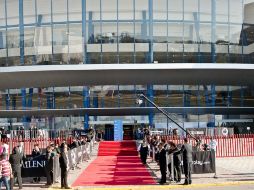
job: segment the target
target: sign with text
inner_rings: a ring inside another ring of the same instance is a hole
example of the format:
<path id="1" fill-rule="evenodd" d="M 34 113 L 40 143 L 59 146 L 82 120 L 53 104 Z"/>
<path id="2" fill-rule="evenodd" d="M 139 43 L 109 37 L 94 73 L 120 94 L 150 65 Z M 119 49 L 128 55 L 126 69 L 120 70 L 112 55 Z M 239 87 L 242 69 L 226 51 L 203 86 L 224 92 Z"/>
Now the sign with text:
<path id="1" fill-rule="evenodd" d="M 34 158 L 29 158 L 25 161 L 23 163 L 21 169 L 22 174 L 22 178 L 29 177 L 44 177 L 45 175 L 45 169 L 44 169 L 46 164 L 45 155 L 41 155 Z"/>
<path id="2" fill-rule="evenodd" d="M 213 151 L 201 151 L 197 152 L 193 152 L 192 154 L 193 158 L 192 167 L 193 165 L 193 172 L 194 174 L 211 173 L 215 173 L 215 152 Z"/>
<path id="3" fill-rule="evenodd" d="M 114 141 L 122 141 L 123 139 L 123 124 L 122 120 L 115 120 L 114 123 Z"/>

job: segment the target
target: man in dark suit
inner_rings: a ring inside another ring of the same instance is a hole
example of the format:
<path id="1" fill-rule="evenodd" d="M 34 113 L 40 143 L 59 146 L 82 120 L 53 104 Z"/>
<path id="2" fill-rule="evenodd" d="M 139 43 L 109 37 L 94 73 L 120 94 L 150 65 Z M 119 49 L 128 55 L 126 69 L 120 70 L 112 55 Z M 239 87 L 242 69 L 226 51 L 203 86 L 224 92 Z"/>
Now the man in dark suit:
<path id="1" fill-rule="evenodd" d="M 74 138 L 72 144 L 70 146 L 71 149 L 78 148 L 79 145 L 77 140 L 78 139 Z"/>
<path id="2" fill-rule="evenodd" d="M 186 137 L 184 140 L 184 144 L 182 146 L 181 151 L 183 155 L 183 165 L 185 177 L 185 180 L 184 185 L 187 185 L 192 183 L 191 177 L 192 165 L 192 146 L 188 143 L 188 139 Z"/>
<path id="3" fill-rule="evenodd" d="M 45 159 L 46 157 L 45 171 L 47 180 L 46 187 L 48 187 L 52 185 L 53 183 L 53 163 L 54 153 L 52 151 L 52 147 L 50 146 L 48 146 L 46 150 L 46 154 Z"/>
<path id="4" fill-rule="evenodd" d="M 68 165 L 68 161 L 67 154 L 68 148 L 66 144 L 62 144 L 61 147 L 61 151 L 59 159 L 59 162 L 61 170 L 61 188 L 64 189 L 70 189 L 72 188 L 68 187 L 67 179 Z"/>
<path id="5" fill-rule="evenodd" d="M 179 151 L 180 151 L 177 147 L 175 143 L 171 142 L 169 142 L 170 149 L 168 150 L 168 154 L 173 154 L 173 165 L 174 171 L 173 170 L 174 174 L 174 179 L 177 183 L 181 181 L 181 155 Z M 168 168 L 170 172 L 169 172 L 171 177 L 172 174 L 171 173 L 171 165 L 172 163 L 169 163 Z"/>
<path id="6" fill-rule="evenodd" d="M 39 146 L 40 145 L 36 144 L 35 143 L 34 148 L 32 151 L 32 157 L 35 158 L 41 155 L 41 150 L 40 152 Z M 39 182 L 40 182 L 40 177 L 35 177 L 34 179 L 33 177 L 33 182 L 36 182 L 34 183 Z"/>
<path id="7" fill-rule="evenodd" d="M 166 174 L 167 166 L 166 155 L 166 151 L 164 147 L 164 145 L 165 144 L 161 143 L 159 145 L 159 163 L 161 174 L 161 179 L 160 184 L 165 184 L 166 182 Z"/>
<path id="8" fill-rule="evenodd" d="M 9 160 L 10 163 L 12 168 L 13 176 L 15 179 L 16 177 L 18 182 L 19 188 L 20 189 L 22 189 L 22 183 L 21 170 L 22 156 L 19 152 L 18 148 L 16 146 L 13 150 L 12 154 L 10 155 Z M 11 180 L 11 189 L 13 189 L 14 184 L 14 180 Z"/>

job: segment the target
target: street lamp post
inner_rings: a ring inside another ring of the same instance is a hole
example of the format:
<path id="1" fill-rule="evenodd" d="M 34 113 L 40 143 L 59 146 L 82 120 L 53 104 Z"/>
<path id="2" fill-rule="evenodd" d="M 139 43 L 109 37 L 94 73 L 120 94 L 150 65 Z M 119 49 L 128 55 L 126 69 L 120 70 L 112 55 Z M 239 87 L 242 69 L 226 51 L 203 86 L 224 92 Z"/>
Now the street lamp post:
<path id="1" fill-rule="evenodd" d="M 143 94 L 139 94 L 139 99 L 137 99 L 137 104 L 139 104 L 139 105 L 143 103 L 142 99 L 140 98 L 143 98 L 151 104 L 159 111 L 166 116 L 169 120 L 175 124 L 187 134 L 197 142 L 199 142 L 199 141 L 196 137 L 191 134 L 185 129 L 181 126 L 175 121 L 172 119 L 167 111 L 161 108 L 152 101 L 146 96 Z"/>

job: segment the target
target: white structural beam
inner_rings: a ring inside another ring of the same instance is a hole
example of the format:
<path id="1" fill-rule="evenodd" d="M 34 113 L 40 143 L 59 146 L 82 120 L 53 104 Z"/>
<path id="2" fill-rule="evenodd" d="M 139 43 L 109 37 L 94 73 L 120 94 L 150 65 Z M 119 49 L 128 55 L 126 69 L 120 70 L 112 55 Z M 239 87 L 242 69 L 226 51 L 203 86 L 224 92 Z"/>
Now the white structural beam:
<path id="1" fill-rule="evenodd" d="M 254 64 L 208 64 L 210 63 L 194 64 L 188 63 L 186 64 L 91 64 L 69 65 L 54 65 L 5 67 L 0 67 L 0 89 L 29 87 L 72 86 L 95 85 L 135 85 L 157 84 L 186 85 L 204 85 L 208 84 L 223 85 L 253 85 L 254 79 Z"/>

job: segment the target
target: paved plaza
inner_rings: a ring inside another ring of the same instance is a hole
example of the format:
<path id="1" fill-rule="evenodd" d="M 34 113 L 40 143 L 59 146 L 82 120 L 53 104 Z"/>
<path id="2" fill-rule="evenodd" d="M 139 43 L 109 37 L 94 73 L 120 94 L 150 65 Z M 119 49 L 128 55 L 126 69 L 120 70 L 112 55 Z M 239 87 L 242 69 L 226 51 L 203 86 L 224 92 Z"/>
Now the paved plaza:
<path id="1" fill-rule="evenodd" d="M 90 186 L 74 188 L 72 189 L 98 190 L 142 190 L 177 189 L 188 189 L 211 190 L 239 190 L 246 189 L 253 190 L 254 184 L 254 157 L 237 157 L 235 158 L 217 158 L 216 161 L 217 177 L 219 178 L 214 178 L 214 174 L 193 174 L 193 184 L 188 186 L 184 186 L 180 184 L 173 183 L 166 185 L 155 185 L 133 186 L 101 186 L 103 187 Z M 79 165 L 80 169 L 71 170 L 68 177 L 69 185 L 72 185 L 74 182 L 82 172 L 97 156 L 98 144 L 96 144 L 92 155 L 90 160 Z M 157 181 L 159 181 L 160 175 L 158 165 L 149 158 L 148 161 L 148 168 L 152 176 L 156 178 Z M 31 180 L 25 179 L 24 190 L 35 190 L 44 188 L 44 183 L 36 184 L 29 183 Z M 60 183 L 56 183 L 50 190 L 55 190 L 60 189 Z M 184 176 L 181 177 L 184 178 Z"/>

